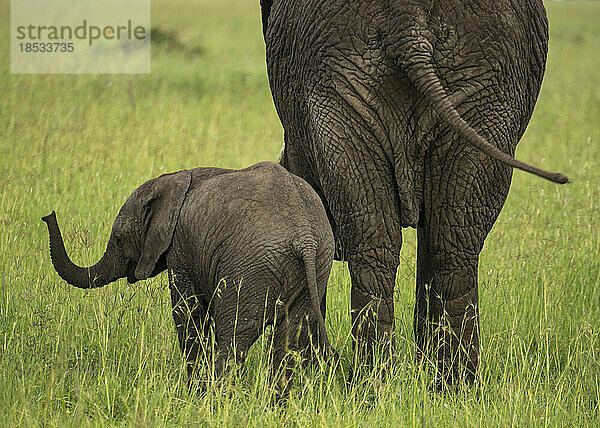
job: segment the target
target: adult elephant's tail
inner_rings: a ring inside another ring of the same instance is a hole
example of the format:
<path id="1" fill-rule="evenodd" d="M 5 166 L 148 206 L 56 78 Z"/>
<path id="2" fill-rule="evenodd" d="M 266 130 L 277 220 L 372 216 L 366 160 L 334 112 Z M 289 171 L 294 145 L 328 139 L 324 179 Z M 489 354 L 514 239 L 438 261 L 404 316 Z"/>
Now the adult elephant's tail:
<path id="1" fill-rule="evenodd" d="M 466 138 L 468 142 L 494 159 L 508 165 L 536 175 L 557 183 L 563 184 L 568 182 L 568 177 L 563 174 L 549 172 L 520 161 L 492 145 L 481 136 L 461 117 L 447 95 L 434 69 L 432 55 L 433 49 L 430 43 L 421 37 L 419 40 L 412 43 L 406 55 L 402 64 L 408 76 L 415 85 L 417 89 L 429 102 L 441 119 Z"/>

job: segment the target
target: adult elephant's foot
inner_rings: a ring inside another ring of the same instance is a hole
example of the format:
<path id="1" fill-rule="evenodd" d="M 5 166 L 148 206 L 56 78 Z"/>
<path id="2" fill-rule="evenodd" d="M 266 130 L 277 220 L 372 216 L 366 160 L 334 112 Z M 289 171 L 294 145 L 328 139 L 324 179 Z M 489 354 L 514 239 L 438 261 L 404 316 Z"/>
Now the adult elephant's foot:
<path id="1" fill-rule="evenodd" d="M 436 388 L 441 389 L 451 387 L 463 382 L 470 384 L 475 380 L 478 366 L 479 352 L 478 313 L 477 306 L 470 301 L 465 307 L 464 302 L 443 301 L 440 305 L 443 309 L 428 317 L 417 320 L 416 335 L 418 348 L 417 355 L 418 361 L 421 366 L 430 362 L 434 363 L 436 371 Z M 471 298 L 473 296 L 462 296 L 458 300 Z"/>
<path id="2" fill-rule="evenodd" d="M 393 292 L 398 259 L 387 247 L 362 253 L 358 256 L 349 258 L 349 267 L 352 283 L 351 303 L 352 317 L 352 327 L 355 363 L 354 368 L 360 370 L 361 366 L 369 369 L 376 363 L 386 363 L 390 361 L 394 346 L 394 313 Z"/>
<path id="3" fill-rule="evenodd" d="M 418 349 L 417 355 L 421 366 L 433 361 L 436 372 L 436 386 L 441 389 L 455 385 L 461 382 L 472 383 L 476 378 L 479 356 L 479 323 L 477 273 L 477 257 L 460 258 L 447 254 L 428 252 L 423 238 L 419 240 L 419 246 L 414 328 Z"/>

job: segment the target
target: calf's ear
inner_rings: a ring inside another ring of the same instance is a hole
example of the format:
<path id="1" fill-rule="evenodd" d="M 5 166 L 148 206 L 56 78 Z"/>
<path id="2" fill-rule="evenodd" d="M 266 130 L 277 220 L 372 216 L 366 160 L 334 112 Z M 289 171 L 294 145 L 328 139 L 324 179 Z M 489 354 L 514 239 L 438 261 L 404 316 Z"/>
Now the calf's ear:
<path id="1" fill-rule="evenodd" d="M 142 196 L 145 216 L 142 234 L 142 246 L 138 263 L 135 270 L 135 277 L 139 280 L 145 279 L 151 276 L 159 259 L 170 246 L 182 206 L 191 183 L 191 171 L 184 170 L 175 173 L 163 175 L 146 183 L 143 187 L 144 194 Z"/>

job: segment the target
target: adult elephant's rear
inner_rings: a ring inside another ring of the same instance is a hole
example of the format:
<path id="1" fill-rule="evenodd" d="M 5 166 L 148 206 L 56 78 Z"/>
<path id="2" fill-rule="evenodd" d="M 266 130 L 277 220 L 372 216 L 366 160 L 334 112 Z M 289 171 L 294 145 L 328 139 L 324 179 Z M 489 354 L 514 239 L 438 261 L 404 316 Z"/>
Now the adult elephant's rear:
<path id="1" fill-rule="evenodd" d="M 419 348 L 432 351 L 443 373 L 452 380 L 463 366 L 471 379 L 479 362 L 477 262 L 485 239 L 505 202 L 514 166 L 558 182 L 567 182 L 564 175 L 545 172 L 513 159 L 514 152 L 533 111 L 544 72 L 547 49 L 547 20 L 541 0 L 442 0 L 438 1 L 376 0 L 265 0 L 261 1 L 268 71 L 275 104 L 285 131 L 285 149 L 280 160 L 286 168 L 312 184 L 322 198 L 352 275 L 351 303 L 354 339 L 361 349 L 370 353 L 374 342 L 393 343 L 394 320 L 393 293 L 403 227 L 418 227 L 418 245 L 415 332 Z"/>

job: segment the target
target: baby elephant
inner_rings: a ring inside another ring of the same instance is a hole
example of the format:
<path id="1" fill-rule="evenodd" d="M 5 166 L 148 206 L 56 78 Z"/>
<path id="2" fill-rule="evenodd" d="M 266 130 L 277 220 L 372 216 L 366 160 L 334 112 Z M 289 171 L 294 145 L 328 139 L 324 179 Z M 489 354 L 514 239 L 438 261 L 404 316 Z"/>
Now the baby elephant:
<path id="1" fill-rule="evenodd" d="M 328 357 L 338 355 L 329 343 L 324 323 L 326 287 L 334 253 L 334 240 L 326 213 L 317 194 L 305 181 L 272 162 L 262 162 L 242 170 L 199 168 L 163 175 L 145 183 L 131 194 L 116 217 L 104 256 L 90 268 L 82 268 L 73 264 L 66 253 L 54 212 L 43 218 L 49 230 L 51 260 L 60 277 L 70 284 L 82 288 L 100 287 L 125 276 L 131 284 L 168 270 L 174 317 L 181 349 L 187 364 L 189 378 L 193 379 L 198 359 L 212 324 L 217 352 L 215 356 L 215 377 L 219 376 L 226 370 L 228 358 L 243 362 L 249 348 L 258 338 L 266 325 L 273 325 L 273 369 L 275 373 L 284 363 L 282 382 L 289 377 L 292 363 L 283 359 L 289 350 L 306 351 L 312 339 Z"/>

